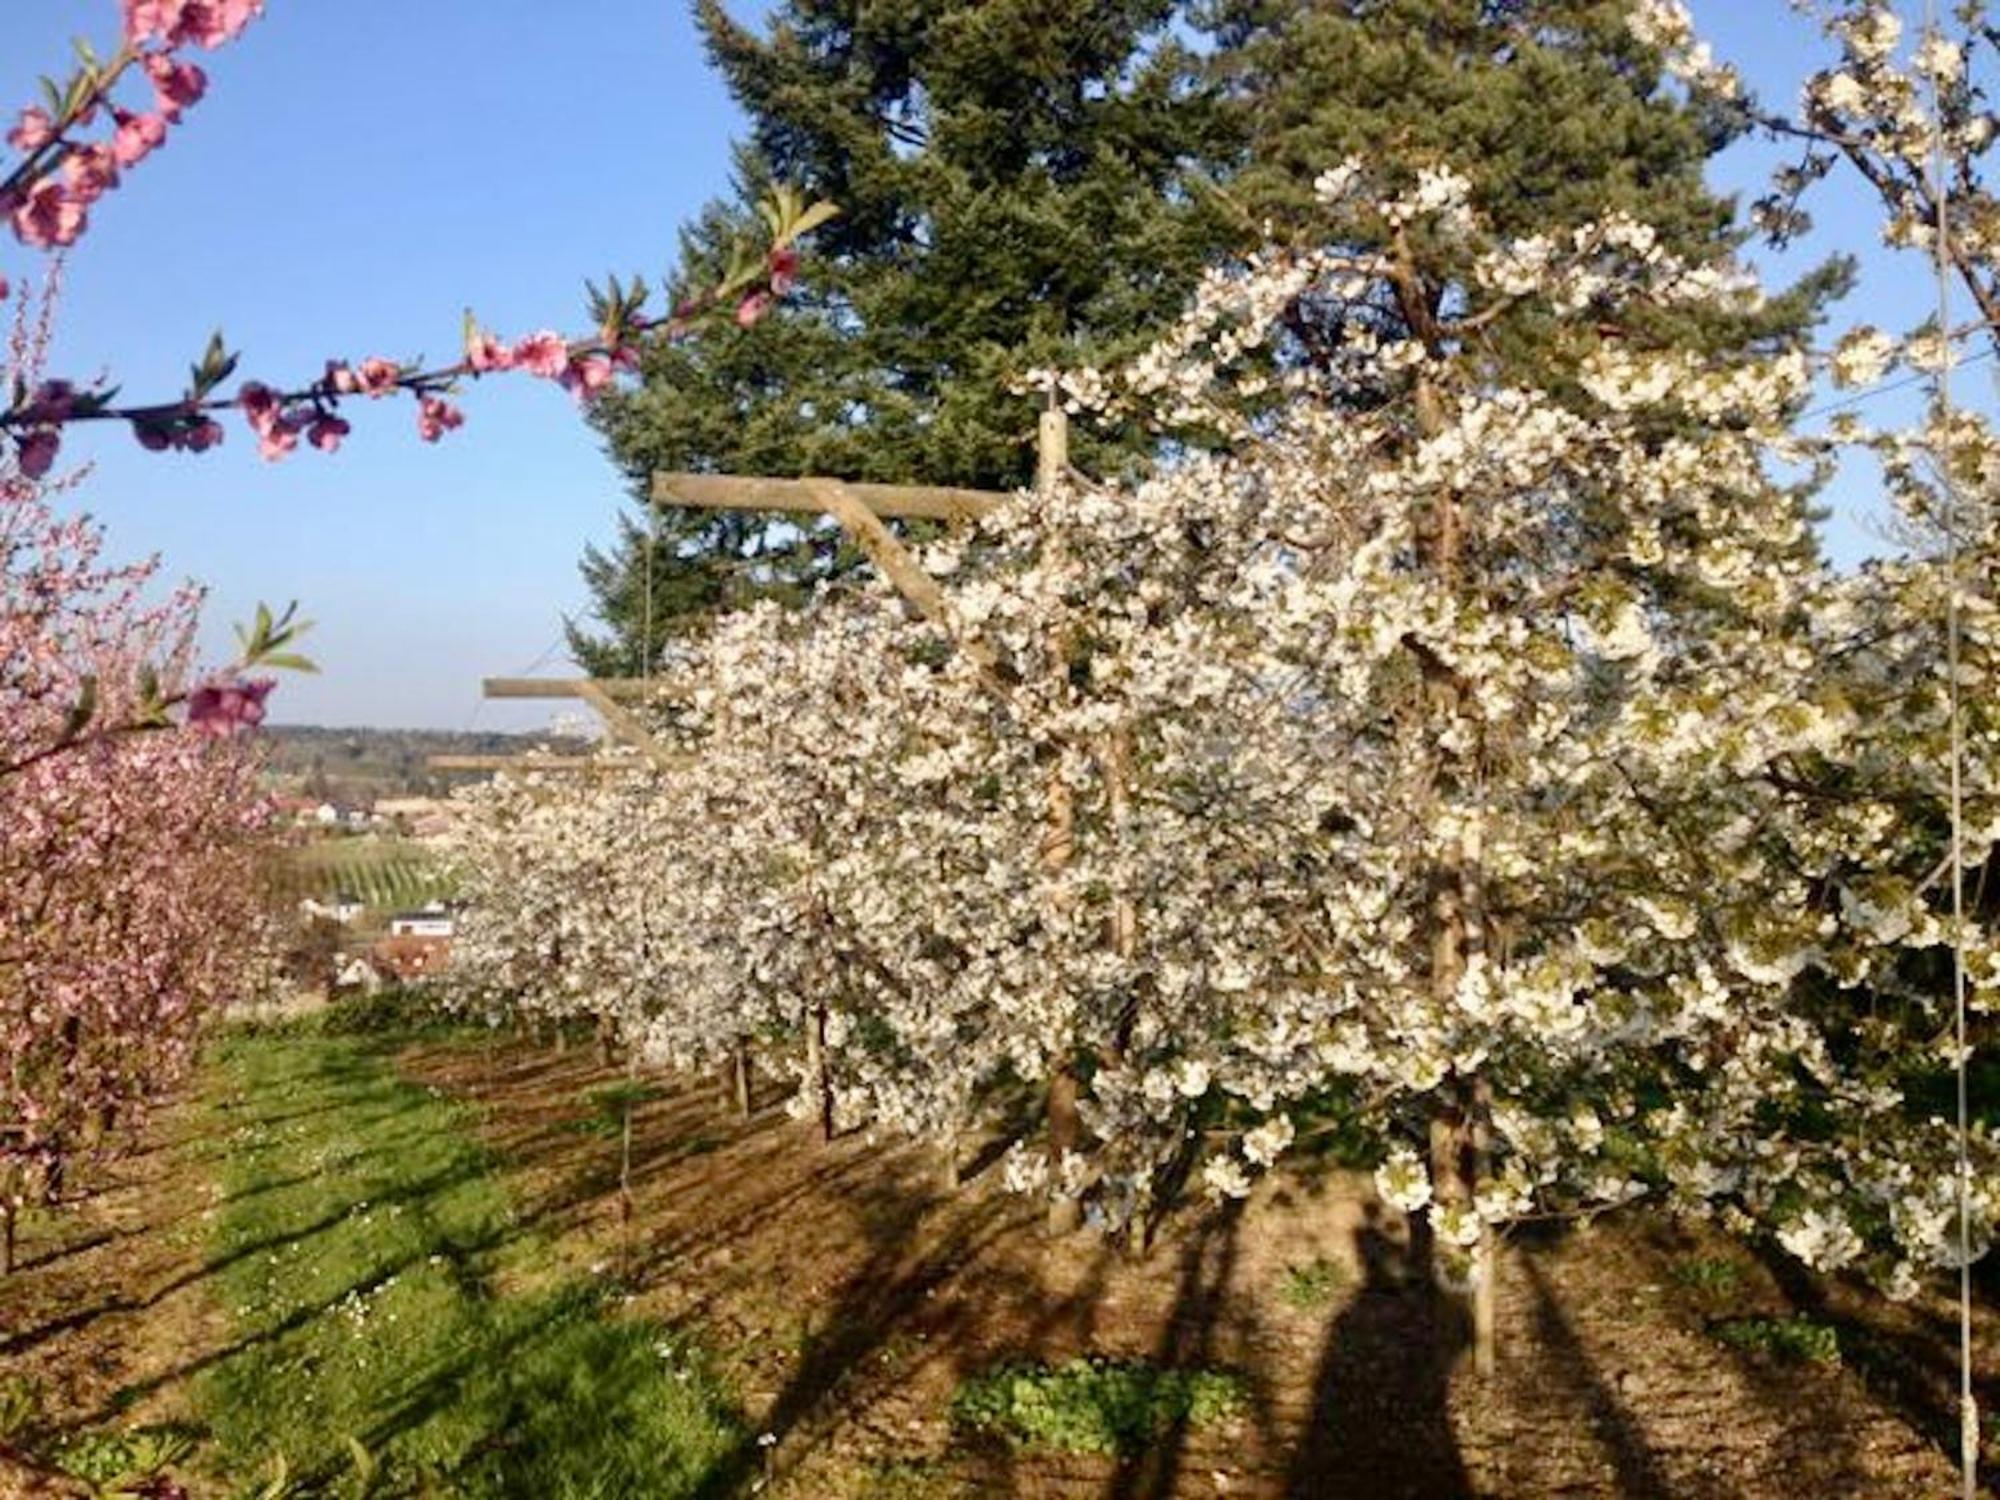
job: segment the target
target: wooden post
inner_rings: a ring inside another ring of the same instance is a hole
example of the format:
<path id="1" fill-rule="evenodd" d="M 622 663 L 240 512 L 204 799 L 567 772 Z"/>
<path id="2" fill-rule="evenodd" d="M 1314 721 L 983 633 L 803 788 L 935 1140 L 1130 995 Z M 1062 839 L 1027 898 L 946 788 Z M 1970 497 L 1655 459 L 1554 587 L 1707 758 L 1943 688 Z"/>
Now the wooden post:
<path id="1" fill-rule="evenodd" d="M 1050 1189 L 1045 1228 L 1052 1238 L 1074 1233 L 1082 1221 L 1080 1200 L 1059 1191 L 1065 1161 L 1081 1144 L 1082 1126 L 1078 1105 L 1081 1089 L 1069 1038 L 1058 1037 L 1059 1055 L 1048 1082 L 1045 1108 Z M 1054 876 L 1067 867 L 1074 853 L 1074 795 L 1061 774 L 1060 750 L 1047 782 L 1048 823 L 1042 851 L 1045 868 Z M 1052 400 L 1038 418 L 1037 491 L 1046 499 L 1061 483 L 1068 466 L 1067 415 Z M 1053 641 L 1058 671 L 1067 642 Z"/>
<path id="2" fill-rule="evenodd" d="M 733 1049 L 732 1067 L 734 1104 L 738 1116 L 747 1119 L 751 1113 L 750 1057 L 747 1045 L 739 1039 Z"/>
<path id="3" fill-rule="evenodd" d="M 1044 497 L 1049 496 L 1062 481 L 1069 468 L 1068 414 L 1054 401 L 1053 394 L 1038 420 L 1037 469 L 1036 491 Z"/>
<path id="4" fill-rule="evenodd" d="M 938 1147 L 938 1163 L 939 1183 L 943 1192 L 952 1193 L 957 1192 L 961 1185 L 958 1157 L 959 1143 L 956 1131 L 948 1129 Z"/>
<path id="5" fill-rule="evenodd" d="M 822 1001 L 814 1001 L 806 1023 L 807 1073 L 818 1094 L 818 1121 L 822 1144 L 830 1144 L 835 1134 L 834 1105 L 830 1074 L 825 1051 L 826 1007 Z"/>

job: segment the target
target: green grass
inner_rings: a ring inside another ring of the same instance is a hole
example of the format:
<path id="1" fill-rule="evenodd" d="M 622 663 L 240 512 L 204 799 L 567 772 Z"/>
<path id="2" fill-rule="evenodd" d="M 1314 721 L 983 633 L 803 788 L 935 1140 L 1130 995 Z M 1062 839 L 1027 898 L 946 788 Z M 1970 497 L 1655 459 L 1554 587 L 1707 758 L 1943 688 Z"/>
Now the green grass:
<path id="1" fill-rule="evenodd" d="M 1675 1279 L 1702 1298 L 1715 1301 L 1727 1300 L 1742 1288 L 1744 1277 L 1743 1268 L 1737 1261 L 1727 1256 L 1713 1255 L 1682 1259 L 1672 1268 Z"/>
<path id="2" fill-rule="evenodd" d="M 1010 1364 L 962 1384 L 952 1403 L 953 1418 L 970 1430 L 1002 1438 L 1017 1447 L 1070 1452 L 1118 1453 L 1135 1451 L 1176 1425 L 1200 1426 L 1224 1420 L 1240 1412 L 1245 1401 L 1241 1380 L 1221 1371 L 1164 1369 L 1144 1362 L 1079 1358 L 1058 1366 Z"/>
<path id="3" fill-rule="evenodd" d="M 1744 1317 L 1721 1320 L 1710 1327 L 1714 1336 L 1732 1347 L 1783 1362 L 1837 1365 L 1841 1362 L 1838 1334 L 1833 1326 L 1802 1317 Z"/>
<path id="4" fill-rule="evenodd" d="M 220 1299 L 235 1318 L 236 1350 L 204 1375 L 196 1399 L 224 1471 L 238 1482 L 285 1465 L 300 1495 L 355 1493 L 355 1442 L 380 1470 L 371 1495 L 535 1496 L 550 1500 L 727 1493 L 745 1438 L 699 1352 L 656 1325 L 617 1317 L 598 1283 L 503 1295 L 500 1288 L 548 1283 L 546 1248 L 520 1226 L 459 1106 L 394 1074 L 386 1049 L 354 1038 L 244 1035 L 225 1041 L 218 1062 L 224 1088 L 240 1102 L 216 1110 L 222 1197 L 212 1258 Z"/>
<path id="5" fill-rule="evenodd" d="M 1329 1304 L 1349 1283 L 1351 1278 L 1347 1268 L 1338 1262 L 1321 1255 L 1309 1263 L 1287 1266 L 1279 1285 L 1279 1296 L 1286 1304 L 1301 1310 L 1313 1310 Z"/>

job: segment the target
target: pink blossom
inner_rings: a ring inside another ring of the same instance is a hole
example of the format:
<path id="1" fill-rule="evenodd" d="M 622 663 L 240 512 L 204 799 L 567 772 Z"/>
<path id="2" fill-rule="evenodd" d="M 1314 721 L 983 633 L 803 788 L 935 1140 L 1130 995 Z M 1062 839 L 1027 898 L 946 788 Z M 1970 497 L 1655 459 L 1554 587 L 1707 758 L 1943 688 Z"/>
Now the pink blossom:
<path id="1" fill-rule="evenodd" d="M 126 39 L 132 46 L 151 41 L 160 41 L 172 48 L 192 43 L 211 50 L 232 40 L 253 20 L 262 14 L 263 0 L 124 0 Z"/>
<path id="2" fill-rule="evenodd" d="M 19 123 L 7 136 L 8 143 L 21 152 L 32 154 L 56 139 L 53 120 L 43 108 L 31 106 L 22 110 Z"/>
<path id="3" fill-rule="evenodd" d="M 513 368 L 516 353 L 489 331 L 478 330 L 468 338 L 466 349 L 467 364 L 476 372 L 503 371 Z"/>
<path id="4" fill-rule="evenodd" d="M 133 46 L 152 40 L 168 41 L 178 24 L 182 0 L 123 0 L 126 41 Z"/>
<path id="5" fill-rule="evenodd" d="M 280 418 L 269 427 L 259 432 L 259 454 L 266 462 L 276 462 L 282 460 L 296 449 L 301 428 L 299 421 L 290 415 Z"/>
<path id="6" fill-rule="evenodd" d="M 114 114 L 117 126 L 112 145 L 113 154 L 119 166 L 126 168 L 135 166 L 165 141 L 168 123 L 163 115 L 155 113 L 136 115 L 118 109 Z"/>
<path id="7" fill-rule="evenodd" d="M 252 428 L 260 432 L 274 424 L 280 415 L 281 405 L 277 393 L 261 382 L 245 382 L 239 393 L 238 402 Z"/>
<path id="8" fill-rule="evenodd" d="M 25 197 L 17 197 L 9 209 L 16 236 L 32 248 L 43 249 L 74 244 L 87 226 L 87 207 L 63 185 L 49 178 L 43 178 L 28 189 Z"/>
<path id="9" fill-rule="evenodd" d="M 343 361 L 329 360 L 326 364 L 324 385 L 336 394 L 354 394 L 361 390 L 360 381 L 351 368 Z"/>
<path id="10" fill-rule="evenodd" d="M 237 399 L 252 430 L 258 435 L 260 455 L 267 461 L 275 462 L 290 454 L 296 447 L 303 424 L 301 419 L 287 414 L 280 394 L 259 383 L 250 381 L 242 389 Z"/>
<path id="11" fill-rule="evenodd" d="M 393 361 L 380 357 L 370 357 L 363 360 L 358 371 L 359 389 L 370 398 L 378 398 L 391 394 L 396 388 L 401 375 L 400 367 Z"/>
<path id="12" fill-rule="evenodd" d="M 143 65 L 154 86 L 158 110 L 168 121 L 177 122 L 183 110 L 199 101 L 206 92 L 207 80 L 204 71 L 197 65 L 177 60 L 165 53 L 153 53 L 146 56 Z"/>
<path id="13" fill-rule="evenodd" d="M 463 414 L 452 404 L 437 397 L 425 396 L 419 402 L 418 427 L 422 441 L 436 443 L 446 431 L 460 427 L 464 420 Z"/>
<path id="14" fill-rule="evenodd" d="M 602 355 L 593 354 L 572 359 L 561 376 L 562 386 L 581 401 L 587 403 L 594 400 L 614 379 L 614 369 L 610 360 Z"/>
<path id="15" fill-rule="evenodd" d="M 789 245 L 772 250 L 767 257 L 770 289 L 773 294 L 781 296 L 787 293 L 795 283 L 799 264 L 799 255 L 797 250 Z"/>
<path id="16" fill-rule="evenodd" d="M 219 423 L 211 419 L 203 419 L 185 428 L 181 434 L 180 445 L 191 452 L 200 453 L 223 442 L 224 430 Z"/>
<path id="17" fill-rule="evenodd" d="M 759 291 L 743 297 L 736 310 L 736 321 L 740 327 L 748 328 L 754 325 L 769 313 L 776 300 L 769 291 Z"/>
<path id="18" fill-rule="evenodd" d="M 60 434 L 55 428 L 34 430 L 18 439 L 18 463 L 21 473 L 31 479 L 40 479 L 49 472 L 57 456 L 60 445 Z"/>
<path id="19" fill-rule="evenodd" d="M 554 331 L 542 331 L 530 335 L 517 342 L 512 351 L 514 364 L 529 373 L 546 379 L 561 379 L 569 365 L 569 353 L 566 341 Z"/>
<path id="20" fill-rule="evenodd" d="M 11 295 L 11 285 L 7 278 L 4 274 L 0 274 L 0 301 L 5 301 Z"/>
<path id="21" fill-rule="evenodd" d="M 204 734 L 224 738 L 262 724 L 266 714 L 266 699 L 275 686 L 275 679 L 264 678 L 251 680 L 225 679 L 204 684 L 193 690 L 188 699 L 187 720 L 189 726 Z"/>
<path id="22" fill-rule="evenodd" d="M 63 159 L 62 170 L 73 194 L 80 203 L 87 205 L 96 201 L 119 183 L 118 162 L 111 146 L 100 143 L 72 149 Z"/>
<path id="23" fill-rule="evenodd" d="M 337 451 L 341 442 L 351 431 L 350 423 L 332 414 L 322 414 L 312 421 L 307 433 L 307 439 L 313 447 L 328 454 Z"/>

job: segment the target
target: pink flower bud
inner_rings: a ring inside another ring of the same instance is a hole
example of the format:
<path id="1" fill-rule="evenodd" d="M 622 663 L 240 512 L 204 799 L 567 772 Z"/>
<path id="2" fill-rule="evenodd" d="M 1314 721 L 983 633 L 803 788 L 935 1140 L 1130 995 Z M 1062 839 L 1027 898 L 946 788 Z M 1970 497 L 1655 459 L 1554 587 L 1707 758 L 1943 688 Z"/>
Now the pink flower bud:
<path id="1" fill-rule="evenodd" d="M 7 136 L 8 143 L 22 153 L 33 153 L 56 139 L 53 120 L 43 108 L 31 106 L 22 110 L 19 123 Z"/>
<path id="2" fill-rule="evenodd" d="M 515 364 L 515 353 L 490 332 L 478 330 L 467 341 L 466 352 L 467 362 L 471 369 L 479 373 L 508 370 Z"/>
<path id="3" fill-rule="evenodd" d="M 772 250 L 767 257 L 770 289 L 776 296 L 782 296 L 789 292 L 795 283 L 799 264 L 799 254 L 795 248 L 787 246 Z"/>
<path id="4" fill-rule="evenodd" d="M 594 400 L 614 379 L 612 362 L 606 356 L 593 354 L 572 359 L 561 377 L 562 386 L 580 401 L 587 403 Z"/>
<path id="5" fill-rule="evenodd" d="M 419 435 L 424 442 L 436 443 L 445 432 L 463 426 L 464 416 L 455 406 L 437 397 L 425 396 L 419 401 L 418 424 Z"/>
<path id="6" fill-rule="evenodd" d="M 776 300 L 769 291 L 759 291 L 743 297 L 736 310 L 736 321 L 740 327 L 748 328 L 753 326 L 769 313 Z"/>
<path id="7" fill-rule="evenodd" d="M 360 381 L 349 366 L 344 361 L 330 360 L 326 362 L 326 370 L 324 383 L 328 389 L 337 394 L 355 394 L 361 389 Z"/>
<path id="8" fill-rule="evenodd" d="M 228 679 L 202 684 L 190 694 L 187 707 L 187 724 L 198 732 L 216 737 L 228 737 L 262 724 L 266 714 L 266 699 L 275 686 L 274 678 L 250 680 Z"/>
<path id="9" fill-rule="evenodd" d="M 151 53 L 145 57 L 143 65 L 154 86 L 157 107 L 161 115 L 171 122 L 178 122 L 182 111 L 200 100 L 206 92 L 207 81 L 205 73 L 196 65 L 176 60 L 166 53 Z"/>
<path id="10" fill-rule="evenodd" d="M 343 419 L 329 414 L 323 414 L 312 421 L 307 432 L 307 441 L 321 452 L 332 453 L 337 451 L 342 441 L 351 431 L 351 425 Z"/>
<path id="11" fill-rule="evenodd" d="M 60 434 L 54 429 L 39 429 L 18 438 L 18 463 L 21 473 L 31 479 L 42 479 L 52 467 L 60 447 Z"/>
<path id="12" fill-rule="evenodd" d="M 363 360 L 358 371 L 359 390 L 370 398 L 378 398 L 391 394 L 396 388 L 401 374 L 400 367 L 393 361 L 380 357 L 370 357 Z"/>
<path id="13" fill-rule="evenodd" d="M 167 120 L 160 114 L 133 115 L 119 109 L 113 113 L 118 123 L 112 145 L 113 156 L 120 167 L 127 168 L 135 166 L 166 140 Z"/>

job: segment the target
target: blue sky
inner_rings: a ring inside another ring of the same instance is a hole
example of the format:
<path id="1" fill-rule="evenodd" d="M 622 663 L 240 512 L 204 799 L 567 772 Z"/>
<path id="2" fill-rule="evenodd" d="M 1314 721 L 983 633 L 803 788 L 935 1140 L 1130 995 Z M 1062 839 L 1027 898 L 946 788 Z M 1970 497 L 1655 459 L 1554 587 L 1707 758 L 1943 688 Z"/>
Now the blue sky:
<path id="1" fill-rule="evenodd" d="M 666 269 L 678 224 L 726 184 L 729 139 L 742 122 L 705 64 L 681 0 L 454 0 L 418 5 L 404 0 L 270 1 L 269 15 L 233 47 L 207 58 L 212 90 L 179 133 L 103 204 L 68 267 L 55 369 L 76 375 L 108 370 L 135 396 L 179 390 L 186 365 L 218 325 L 245 354 L 243 374 L 278 381 L 315 373 L 328 356 L 453 354 L 465 305 L 506 334 L 580 323 L 582 277 Z M 300 599 L 319 624 L 309 644 L 324 675 L 285 680 L 273 716 L 282 721 L 456 728 L 525 727 L 546 721 L 545 707 L 480 703 L 480 676 L 561 667 L 561 618 L 584 602 L 574 566 L 584 541 L 608 535 L 623 486 L 565 396 L 542 383 L 500 379 L 467 393 L 467 427 L 434 448 L 418 441 L 408 401 L 357 408 L 355 435 L 335 458 L 308 453 L 265 465 L 239 422 L 220 451 L 201 456 L 143 454 L 122 428 L 93 429 L 73 439 L 64 457 L 93 463 L 84 501 L 108 526 L 118 555 L 159 551 L 171 576 L 195 576 L 212 587 L 207 631 L 218 656 L 258 600 Z M 1776 0 L 1697 0 L 1707 33 L 1771 99 L 1789 99 L 1816 54 L 1803 24 Z M 74 33 L 112 41 L 117 9 L 112 0 L 12 0 L 0 98 L 27 101 L 36 73 L 61 66 Z M 1932 292 L 1922 266 L 1874 255 L 1857 305 L 1887 325 L 1922 316 Z M 1820 198 L 1821 233 L 1790 261 L 1808 263 L 1834 244 L 1873 246 L 1875 215 L 1860 195 L 1835 190 Z M 1838 486 L 1829 543 L 1845 558 L 1870 550 L 1865 485 Z M 1717 165 L 1718 185 L 1753 189 L 1772 158 L 1763 148 L 1738 148 Z M 31 258 L 0 247 L 0 269 L 22 277 Z"/>

